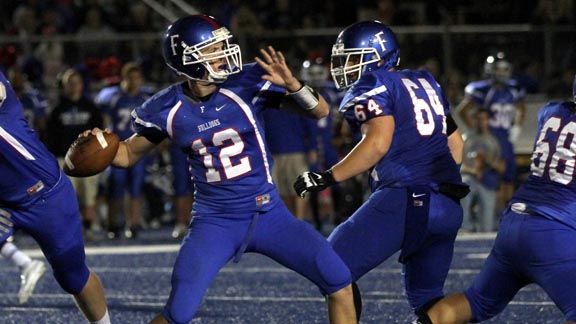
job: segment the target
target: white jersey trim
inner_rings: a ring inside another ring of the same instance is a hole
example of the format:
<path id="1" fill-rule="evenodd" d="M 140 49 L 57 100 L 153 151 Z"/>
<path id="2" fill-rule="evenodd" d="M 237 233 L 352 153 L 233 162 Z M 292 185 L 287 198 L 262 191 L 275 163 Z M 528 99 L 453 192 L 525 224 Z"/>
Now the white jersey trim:
<path id="1" fill-rule="evenodd" d="M 362 94 L 362 95 L 358 96 L 347 102 L 344 106 L 339 109 L 340 112 L 344 112 L 349 108 L 357 103 L 366 99 L 384 92 L 387 91 L 387 87 L 384 85 L 382 85 L 378 87 Z"/>
<path id="2" fill-rule="evenodd" d="M 157 129 L 161 131 L 163 131 L 163 129 L 157 125 L 149 122 L 147 122 L 139 118 L 137 114 L 136 109 L 134 109 L 131 114 L 134 119 L 134 122 L 148 128 L 152 127 Z"/>
<path id="3" fill-rule="evenodd" d="M 35 158 L 18 140 L 8 133 L 5 129 L 0 126 L 0 136 L 19 153 L 27 159 L 25 160 L 35 160 Z"/>
<path id="4" fill-rule="evenodd" d="M 238 104 L 249 120 L 253 127 L 259 146 L 266 172 L 266 176 L 268 183 L 273 183 L 267 156 L 265 143 L 262 135 L 259 130 L 257 126 L 256 120 L 251 109 L 245 101 L 233 92 L 227 89 L 220 88 L 220 92 L 225 95 Z"/>
<path id="5" fill-rule="evenodd" d="M 179 109 L 180 109 L 182 105 L 182 101 L 179 100 L 170 110 L 167 119 L 166 129 L 170 137 L 173 138 L 173 123 L 174 117 Z"/>
<path id="6" fill-rule="evenodd" d="M 253 97 L 252 104 L 255 105 L 256 103 L 260 98 L 262 93 L 263 93 L 269 89 L 272 84 L 270 81 L 266 81 L 259 92 L 258 93 L 254 98 Z"/>

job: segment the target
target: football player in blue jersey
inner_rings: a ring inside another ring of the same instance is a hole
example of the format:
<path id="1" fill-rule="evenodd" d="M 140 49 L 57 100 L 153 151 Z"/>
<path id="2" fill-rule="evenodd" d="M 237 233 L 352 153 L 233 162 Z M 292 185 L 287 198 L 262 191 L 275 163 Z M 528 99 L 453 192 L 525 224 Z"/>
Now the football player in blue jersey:
<path id="1" fill-rule="evenodd" d="M 470 287 L 464 292 L 453 294 L 446 297 L 429 310 L 427 315 L 421 317 L 417 323 L 428 324 L 443 324 L 477 322 L 485 321 L 499 314 L 514 297 L 520 289 L 530 284 L 537 284 L 544 290 L 565 316 L 567 323 L 576 324 L 576 295 L 572 292 L 576 284 L 576 213 L 576 186 L 574 169 L 576 152 L 576 78 L 573 84 L 573 101 L 550 102 L 539 110 L 538 115 L 536 138 L 531 159 L 530 175 L 514 194 L 502 218 L 494 245 L 480 272 Z M 533 322 L 544 322 L 544 317 L 538 321 L 535 317 Z"/>
<path id="2" fill-rule="evenodd" d="M 429 72 L 413 70 L 396 70 L 399 60 L 399 48 L 395 35 L 389 27 L 378 21 L 363 21 L 351 25 L 340 33 L 333 47 L 331 73 L 337 88 L 348 89 L 340 107 L 353 132 L 361 135 L 361 139 L 348 155 L 326 172 L 307 172 L 297 178 L 293 188 L 302 196 L 307 192 L 318 191 L 367 171 L 370 173 L 369 181 L 372 193 L 368 199 L 352 216 L 333 231 L 328 240 L 350 269 L 354 282 L 399 251 L 405 293 L 411 307 L 420 314 L 443 296 L 443 287 L 452 260 L 454 242 L 463 217 L 459 199 L 467 194 L 468 188 L 461 180 L 458 165 L 461 161 L 463 141 L 455 123 L 450 115 L 449 106 L 438 83 Z M 361 309 L 359 290 L 354 289 L 358 314 Z"/>
<path id="3" fill-rule="evenodd" d="M 128 193 L 128 203 L 124 213 L 126 216 L 125 237 L 132 240 L 137 234 L 141 223 L 142 205 L 141 197 L 146 173 L 146 168 L 148 159 L 144 159 L 127 169 L 123 168 L 111 167 L 108 180 L 108 238 L 119 238 L 121 226 L 118 218 L 123 209 L 125 194 Z M 136 62 L 127 62 L 122 67 L 120 84 L 102 89 L 96 97 L 96 102 L 101 108 L 107 118 L 107 123 L 112 131 L 122 140 L 126 139 L 134 133 L 131 124 L 131 111 L 144 102 L 150 97 L 151 91 L 143 86 L 144 78 L 142 70 Z"/>
<path id="4" fill-rule="evenodd" d="M 106 324 L 110 323 L 102 284 L 96 275 L 88 269 L 86 264 L 80 211 L 74 190 L 68 177 L 63 174 L 55 158 L 40 141 L 25 119 L 22 107 L 4 74 L 0 73 L 0 180 L 0 242 L 5 242 L 15 230 L 21 229 L 33 237 L 39 245 L 51 266 L 56 280 L 65 291 L 73 295 L 80 310 L 91 323 Z"/>
<path id="5" fill-rule="evenodd" d="M 499 51 L 496 55 L 492 55 L 487 58 L 484 67 L 484 72 L 488 79 L 469 83 L 465 88 L 465 97 L 456 109 L 468 128 L 472 129 L 474 124 L 472 120 L 473 116 L 472 109 L 487 109 L 490 113 L 490 130 L 499 141 L 503 157 L 506 163 L 506 168 L 501 181 L 497 197 L 497 204 L 495 213 L 500 213 L 513 194 L 516 171 L 516 164 L 513 143 L 518 137 L 525 117 L 525 90 L 519 86 L 516 80 L 511 79 L 512 66 L 503 53 Z"/>
<path id="6" fill-rule="evenodd" d="M 129 167 L 167 137 L 171 138 L 188 156 L 195 189 L 192 217 L 188 233 L 183 240 L 172 274 L 172 289 L 165 308 L 151 323 L 188 323 L 193 319 L 207 289 L 222 267 L 231 260 L 238 261 L 244 252 L 256 252 L 267 256 L 314 282 L 327 297 L 328 313 L 331 323 L 357 323 L 352 297 L 350 272 L 328 243 L 313 227 L 291 215 L 281 200 L 272 180 L 272 162 L 264 137 L 264 130 L 259 117 L 263 109 L 284 107 L 319 118 L 329 113 L 325 100 L 310 88 L 303 86 L 292 74 L 282 54 L 271 47 L 260 51 L 262 58 L 255 58 L 256 63 L 242 65 L 240 47 L 229 42 L 232 35 L 212 17 L 204 15 L 193 15 L 179 19 L 168 27 L 163 37 L 162 48 L 167 66 L 188 79 L 163 89 L 133 111 L 134 135 L 121 143 L 113 162 L 114 166 Z M 81 136 L 91 133 L 87 130 Z"/>

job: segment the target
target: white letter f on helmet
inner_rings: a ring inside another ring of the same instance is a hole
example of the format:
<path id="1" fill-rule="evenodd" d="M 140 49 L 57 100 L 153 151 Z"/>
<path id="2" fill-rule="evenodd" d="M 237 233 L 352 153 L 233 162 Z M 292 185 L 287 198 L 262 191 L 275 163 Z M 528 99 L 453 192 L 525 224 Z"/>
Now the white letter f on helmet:
<path id="1" fill-rule="evenodd" d="M 174 39 L 179 38 L 179 35 L 177 34 L 173 35 L 171 35 L 170 38 L 172 53 L 174 55 L 178 54 L 176 53 L 177 41 Z"/>

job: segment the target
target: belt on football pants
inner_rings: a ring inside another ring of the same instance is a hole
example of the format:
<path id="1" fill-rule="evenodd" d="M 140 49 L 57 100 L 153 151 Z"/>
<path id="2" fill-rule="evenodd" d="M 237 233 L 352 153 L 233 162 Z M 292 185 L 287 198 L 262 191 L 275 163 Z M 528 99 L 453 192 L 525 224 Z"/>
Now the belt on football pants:
<path id="1" fill-rule="evenodd" d="M 244 239 L 241 245 L 237 251 L 236 251 L 233 262 L 235 263 L 239 262 L 247 247 L 251 238 L 252 233 L 256 224 L 259 213 L 257 212 L 253 214 L 248 230 Z"/>

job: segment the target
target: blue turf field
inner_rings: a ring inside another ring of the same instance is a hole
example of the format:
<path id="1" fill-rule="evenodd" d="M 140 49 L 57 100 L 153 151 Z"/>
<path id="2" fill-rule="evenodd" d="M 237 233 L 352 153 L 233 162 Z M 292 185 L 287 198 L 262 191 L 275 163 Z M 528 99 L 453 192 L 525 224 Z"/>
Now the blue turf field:
<path id="1" fill-rule="evenodd" d="M 220 324 L 235 323 L 327 323 L 324 301 L 313 284 L 291 271 L 260 255 L 245 254 L 240 263 L 226 266 L 208 291 L 203 304 L 192 323 Z M 147 323 L 162 307 L 169 293 L 171 268 L 179 245 L 174 241 L 162 237 L 169 237 L 169 228 L 153 232 L 144 232 L 140 240 L 105 242 L 88 245 L 88 263 L 101 277 L 106 290 L 112 323 Z M 19 284 L 19 274 L 16 268 L 6 261 L 0 263 L 2 282 L 0 305 L 0 323 L 66 323 L 84 323 L 70 296 L 61 290 L 49 272 L 40 280 L 34 295 L 25 306 L 18 305 L 16 295 Z M 398 264 L 395 256 L 367 275 L 358 283 L 363 293 L 364 307 L 362 323 L 396 324 L 401 323 L 410 323 L 413 317 L 402 294 Z M 519 293 L 514 300 L 502 314 L 487 323 L 497 324 L 516 323 L 530 324 L 563 323 L 562 315 L 538 286 L 528 286 Z M 477 272 L 488 252 L 493 239 L 493 235 L 483 236 L 464 235 L 458 238 L 453 265 L 446 286 L 446 292 L 464 289 Z M 29 251 L 32 256 L 41 257 L 34 243 L 22 234 L 16 243 Z"/>

